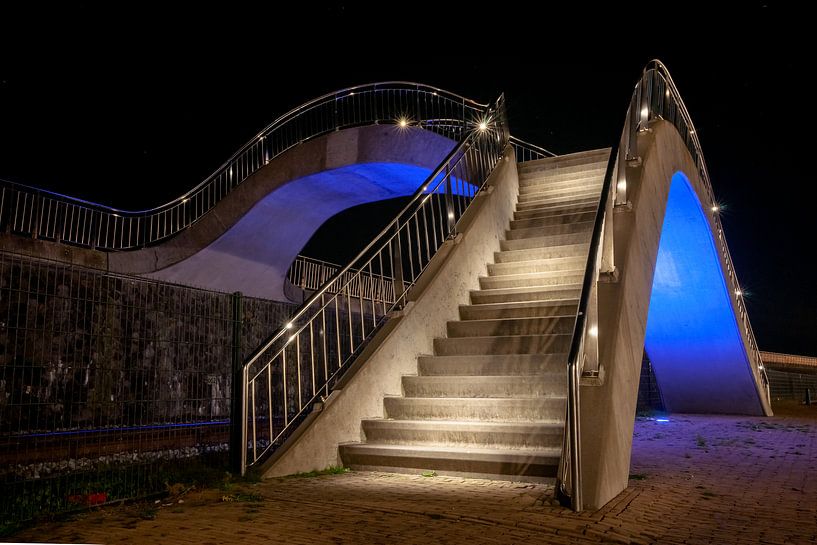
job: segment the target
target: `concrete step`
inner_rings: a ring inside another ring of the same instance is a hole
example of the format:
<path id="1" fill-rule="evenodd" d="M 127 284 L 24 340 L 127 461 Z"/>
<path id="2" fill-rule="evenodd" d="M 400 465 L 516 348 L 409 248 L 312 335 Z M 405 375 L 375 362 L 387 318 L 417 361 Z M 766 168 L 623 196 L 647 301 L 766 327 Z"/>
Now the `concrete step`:
<path id="1" fill-rule="evenodd" d="M 453 420 L 507 422 L 554 420 L 564 417 L 565 404 L 566 398 L 562 396 L 541 396 L 525 398 L 476 398 L 388 397 L 384 398 L 385 409 L 388 418 L 407 420 Z"/>
<path id="2" fill-rule="evenodd" d="M 540 185 L 548 185 L 564 183 L 566 185 L 580 185 L 587 182 L 596 183 L 599 179 L 603 179 L 606 172 L 606 168 L 596 168 L 592 169 L 569 172 L 560 171 L 540 172 L 534 171 L 522 173 L 519 178 L 519 185 L 520 189 Z"/>
<path id="3" fill-rule="evenodd" d="M 461 398 L 510 398 L 515 397 L 566 396 L 566 373 L 561 373 L 534 377 L 516 375 L 512 376 L 402 376 L 403 391 L 406 398 L 450 397 Z"/>
<path id="4" fill-rule="evenodd" d="M 578 299 L 564 299 L 552 301 L 535 301 L 485 304 L 473 305 L 463 305 L 459 307 L 461 320 L 501 319 L 506 318 L 525 318 L 576 315 L 578 307 Z"/>
<path id="5" fill-rule="evenodd" d="M 418 371 L 420 375 L 427 376 L 454 375 L 507 375 L 539 376 L 550 373 L 560 373 L 565 374 L 567 369 L 567 352 L 555 354 L 508 355 L 426 356 L 419 356 L 418 361 Z"/>
<path id="6" fill-rule="evenodd" d="M 582 244 L 573 244 L 541 248 L 528 249 L 494 252 L 495 263 L 521 262 L 556 258 L 582 258 L 586 260 L 589 253 L 589 243 Z"/>
<path id="7" fill-rule="evenodd" d="M 511 240 L 559 235 L 561 234 L 588 233 L 592 232 L 593 224 L 593 220 L 582 222 L 578 221 L 553 225 L 522 228 L 512 228 L 505 231 L 505 236 L 506 240 Z"/>
<path id="8" fill-rule="evenodd" d="M 533 273 L 540 272 L 579 270 L 584 270 L 586 265 L 587 255 L 579 255 L 574 257 L 562 257 L 532 260 L 504 263 L 494 263 L 487 266 L 488 274 L 492 276 L 496 276 Z"/>
<path id="9" fill-rule="evenodd" d="M 560 215 L 569 214 L 574 214 L 590 212 L 595 212 L 598 208 L 598 199 L 594 202 L 590 202 L 559 204 L 544 206 L 532 209 L 515 211 L 513 218 L 515 220 L 547 218 Z"/>
<path id="10" fill-rule="evenodd" d="M 563 419 L 551 422 L 519 422 L 515 423 L 497 422 L 439 421 L 378 419 L 364 420 L 362 426 L 368 444 L 392 444 L 442 446 L 476 446 L 480 448 L 510 448 L 514 449 L 561 448 L 562 437 L 564 430 L 564 423 Z"/>
<path id="11" fill-rule="evenodd" d="M 517 203 L 516 210 L 518 212 L 533 210 L 550 210 L 554 207 L 565 205 L 577 206 L 598 203 L 599 197 L 595 195 L 584 197 L 557 197 L 541 200 Z"/>
<path id="12" fill-rule="evenodd" d="M 511 288 L 502 288 L 486 290 L 475 290 L 470 293 L 471 303 L 475 305 L 493 303 L 528 302 L 537 301 L 548 301 L 577 298 L 581 297 L 581 283 L 570 284 Z"/>
<path id="13" fill-rule="evenodd" d="M 520 175 L 525 176 L 541 175 L 556 176 L 567 174 L 585 173 L 592 172 L 605 172 L 607 165 L 607 159 L 601 161 L 597 160 L 590 162 L 571 164 L 535 165 L 525 162 L 519 169 Z"/>
<path id="14" fill-rule="evenodd" d="M 519 191 L 523 193 L 561 189 L 566 190 L 580 188 L 595 188 L 600 192 L 603 185 L 604 176 L 596 175 L 579 175 L 563 176 L 562 179 L 555 179 L 552 177 L 538 176 L 529 176 L 520 178 L 519 185 Z"/>
<path id="15" fill-rule="evenodd" d="M 533 191 L 520 191 L 517 199 L 518 203 L 527 203 L 527 202 L 558 198 L 573 198 L 573 199 L 594 197 L 598 198 L 600 194 L 600 190 L 595 187 L 580 187 L 567 190 L 563 189 L 553 189 Z"/>
<path id="16" fill-rule="evenodd" d="M 605 162 L 608 160 L 611 148 L 602 148 L 600 149 L 584 151 L 522 162 L 518 163 L 520 169 L 540 169 L 557 168 L 560 166 L 570 166 L 578 164 Z"/>
<path id="17" fill-rule="evenodd" d="M 560 214 L 553 214 L 545 217 L 533 219 L 511 220 L 510 225 L 511 230 L 562 225 L 567 225 L 574 223 L 593 222 L 595 218 L 596 208 L 587 212 Z"/>
<path id="18" fill-rule="evenodd" d="M 401 445 L 361 444 L 340 446 L 340 453 L 344 466 L 363 471 L 380 471 L 410 473 L 420 473 L 431 469 L 440 475 L 494 479 L 511 478 L 515 480 L 538 480 L 549 482 L 556 476 L 561 453 L 561 449 L 521 450 L 489 449 Z"/>
<path id="19" fill-rule="evenodd" d="M 447 322 L 447 334 L 449 338 L 502 336 L 515 335 L 533 335 L 563 333 L 572 333 L 576 316 L 575 313 L 558 316 L 492 319 L 476 320 L 454 321 Z"/>
<path id="20" fill-rule="evenodd" d="M 575 269 L 573 270 L 562 270 L 543 272 L 539 272 L 520 274 L 513 274 L 497 276 L 480 277 L 479 281 L 481 289 L 498 289 L 520 287 L 532 287 L 563 284 L 568 283 L 570 284 L 582 282 L 584 275 L 584 269 Z"/>
<path id="21" fill-rule="evenodd" d="M 589 244 L 592 233 L 590 230 L 585 232 L 554 235 L 529 238 L 505 240 L 500 241 L 500 251 L 507 251 L 554 247 L 559 246 L 582 244 Z"/>
<path id="22" fill-rule="evenodd" d="M 555 334 L 535 335 L 481 336 L 477 337 L 439 338 L 434 338 L 434 354 L 442 356 L 453 355 L 541 354 L 566 352 L 569 348 L 573 333 L 553 333 Z"/>

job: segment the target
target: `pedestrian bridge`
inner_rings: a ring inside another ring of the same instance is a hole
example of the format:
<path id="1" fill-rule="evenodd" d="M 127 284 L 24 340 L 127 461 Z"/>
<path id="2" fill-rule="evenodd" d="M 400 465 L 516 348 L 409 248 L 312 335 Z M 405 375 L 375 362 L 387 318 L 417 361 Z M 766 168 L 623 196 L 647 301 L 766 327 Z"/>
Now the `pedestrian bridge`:
<path id="1" fill-rule="evenodd" d="M 300 280 L 307 289 L 303 304 L 244 364 L 235 377 L 232 448 L 242 471 L 254 467 L 268 477 L 342 464 L 355 468 L 556 482 L 562 498 L 576 509 L 602 506 L 627 485 L 641 355 L 645 347 L 669 411 L 770 415 L 768 384 L 726 242 L 697 132 L 665 65 L 655 60 L 646 67 L 636 86 L 619 140 L 609 148 L 558 155 L 511 137 L 502 96 L 486 105 L 425 85 L 390 82 L 347 89 L 320 97 L 286 114 L 258 134 L 204 182 L 175 201 L 152 210 L 127 212 L 11 184 L 3 185 L 0 218 L 5 248 L 53 257 L 61 255 L 108 270 L 280 300 L 285 299 L 287 272 L 310 237 L 332 215 L 357 204 L 404 196 L 408 204 L 393 218 L 378 219 L 383 229 L 349 263 Z"/>

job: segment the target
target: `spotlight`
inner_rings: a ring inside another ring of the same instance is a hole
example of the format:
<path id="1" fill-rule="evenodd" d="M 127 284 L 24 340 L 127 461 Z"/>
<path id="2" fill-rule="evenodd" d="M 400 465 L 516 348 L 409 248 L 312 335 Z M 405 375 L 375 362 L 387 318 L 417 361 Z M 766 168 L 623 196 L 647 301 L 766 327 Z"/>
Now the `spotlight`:
<path id="1" fill-rule="evenodd" d="M 406 128 L 408 125 L 408 120 L 404 117 L 399 119 L 398 123 L 401 128 Z"/>
<path id="2" fill-rule="evenodd" d="M 478 126 L 478 127 L 480 131 L 484 131 L 487 130 L 488 125 L 486 121 L 481 121 Z"/>
<path id="3" fill-rule="evenodd" d="M 596 325 L 589 327 L 588 334 L 592 337 L 597 337 L 598 335 L 598 328 Z"/>

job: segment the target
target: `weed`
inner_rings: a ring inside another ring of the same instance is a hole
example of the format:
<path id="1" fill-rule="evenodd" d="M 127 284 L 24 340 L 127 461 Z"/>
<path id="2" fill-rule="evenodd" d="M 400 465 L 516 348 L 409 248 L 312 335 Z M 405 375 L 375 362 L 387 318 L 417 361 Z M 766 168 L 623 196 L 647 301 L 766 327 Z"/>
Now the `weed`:
<path id="1" fill-rule="evenodd" d="M 647 478 L 647 474 L 641 473 L 638 473 L 634 474 L 630 474 L 629 477 L 630 480 L 644 480 Z"/>
<path id="2" fill-rule="evenodd" d="M 424 477 L 435 477 L 437 474 L 436 475 L 436 471 L 431 470 L 426 470 L 428 471 L 424 471 L 420 474 Z"/>
<path id="3" fill-rule="evenodd" d="M 706 439 L 701 435 L 699 433 L 696 437 L 696 443 L 699 448 L 705 448 L 707 445 Z"/>
<path id="4" fill-rule="evenodd" d="M 345 468 L 340 466 L 330 466 L 322 470 L 298 473 L 296 474 L 290 475 L 290 477 L 299 478 L 309 478 L 321 476 L 326 475 L 332 475 L 348 473 L 350 471 L 349 468 Z"/>

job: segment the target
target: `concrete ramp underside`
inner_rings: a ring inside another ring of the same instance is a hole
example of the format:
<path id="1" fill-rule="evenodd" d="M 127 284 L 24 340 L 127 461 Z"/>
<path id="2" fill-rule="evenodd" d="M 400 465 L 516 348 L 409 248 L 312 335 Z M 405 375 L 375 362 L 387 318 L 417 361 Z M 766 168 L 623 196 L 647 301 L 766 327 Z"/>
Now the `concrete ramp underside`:
<path id="1" fill-rule="evenodd" d="M 161 280 L 201 286 L 222 291 L 240 291 L 246 295 L 285 301 L 283 289 L 285 276 L 290 265 L 311 237 L 326 220 L 345 209 L 365 203 L 411 195 L 430 174 L 431 169 L 410 165 L 387 163 L 368 163 L 351 165 L 303 177 L 292 181 L 266 196 L 235 224 L 215 241 L 185 260 L 147 276 Z M 345 243 L 342 233 L 337 233 L 338 244 Z"/>
<path id="2" fill-rule="evenodd" d="M 287 300 L 283 290 L 287 270 L 300 251 L 323 223 L 335 214 L 354 206 L 413 194 L 455 145 L 452 140 L 423 129 L 397 130 L 390 126 L 365 126 L 335 132 L 298 145 L 259 170 L 229 194 L 212 210 L 180 234 L 156 246 L 136 251 L 111 253 L 109 257 L 110 270 L 144 275 L 156 279 L 228 292 L 240 291 L 246 295 L 277 300 Z M 344 240 L 344 233 L 337 233 L 338 243 L 354 246 L 355 242 Z"/>

